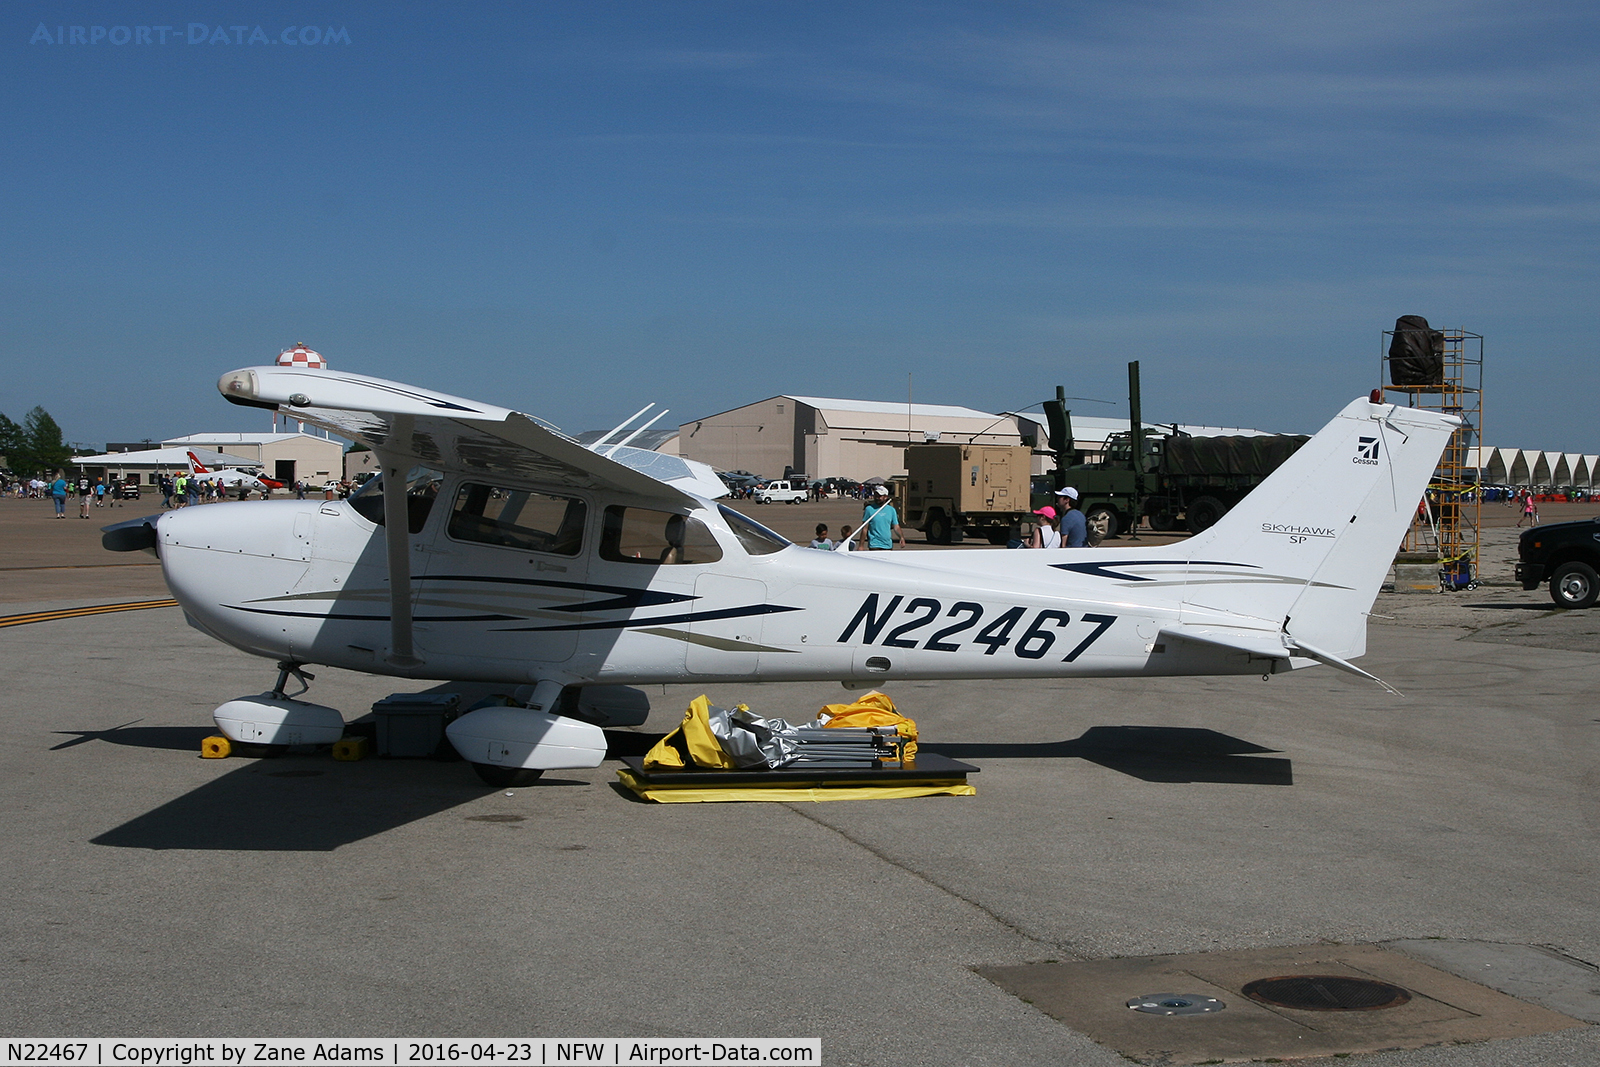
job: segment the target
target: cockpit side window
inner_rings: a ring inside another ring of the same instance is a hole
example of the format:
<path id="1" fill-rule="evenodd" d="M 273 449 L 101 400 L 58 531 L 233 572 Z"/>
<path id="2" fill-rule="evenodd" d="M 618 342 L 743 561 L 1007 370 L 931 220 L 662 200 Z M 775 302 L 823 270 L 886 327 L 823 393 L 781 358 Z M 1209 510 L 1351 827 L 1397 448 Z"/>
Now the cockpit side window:
<path id="1" fill-rule="evenodd" d="M 581 552 L 587 505 L 580 499 L 469 482 L 459 486 L 446 532 L 454 539 L 529 551 L 574 556 Z"/>
<path id="2" fill-rule="evenodd" d="M 696 517 L 635 507 L 611 506 L 605 509 L 600 545 L 600 557 L 608 561 L 657 565 L 698 564 L 712 563 L 722 559 L 721 549 L 707 527 Z"/>
<path id="3" fill-rule="evenodd" d="M 426 467 L 414 467 L 407 475 L 407 499 L 408 531 L 413 534 L 420 533 L 426 523 L 443 477 L 441 472 Z M 381 474 L 371 478 L 349 498 L 350 505 L 367 520 L 379 526 L 384 526 L 383 479 Z"/>

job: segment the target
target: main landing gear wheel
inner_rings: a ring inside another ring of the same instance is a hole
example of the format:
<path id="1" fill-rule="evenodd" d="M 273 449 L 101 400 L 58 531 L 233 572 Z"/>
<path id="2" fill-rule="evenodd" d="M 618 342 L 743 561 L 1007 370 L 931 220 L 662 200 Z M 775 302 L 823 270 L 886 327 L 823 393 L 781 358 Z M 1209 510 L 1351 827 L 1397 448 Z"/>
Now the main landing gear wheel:
<path id="1" fill-rule="evenodd" d="M 1550 592 L 1553 602 L 1559 607 L 1567 609 L 1585 609 L 1594 605 L 1600 590 L 1600 578 L 1595 569 L 1588 564 L 1580 561 L 1569 561 L 1556 567 L 1550 582 Z"/>
<path id="2" fill-rule="evenodd" d="M 530 785 L 539 779 L 543 773 L 543 769 L 514 768 L 474 762 L 472 767 L 482 781 L 494 788 L 506 788 Z"/>
<path id="3" fill-rule="evenodd" d="M 1117 512 L 1108 505 L 1095 505 L 1086 512 L 1084 517 L 1087 526 L 1092 530 L 1098 531 L 1099 539 L 1103 540 L 1115 537 L 1120 529 Z"/>

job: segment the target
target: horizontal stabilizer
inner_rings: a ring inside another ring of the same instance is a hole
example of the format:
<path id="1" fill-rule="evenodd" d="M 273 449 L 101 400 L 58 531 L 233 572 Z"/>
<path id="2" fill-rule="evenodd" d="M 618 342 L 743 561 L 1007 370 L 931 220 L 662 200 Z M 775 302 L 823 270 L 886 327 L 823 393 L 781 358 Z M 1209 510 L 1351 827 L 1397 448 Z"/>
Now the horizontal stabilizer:
<path id="1" fill-rule="evenodd" d="M 1295 658 L 1310 659 L 1374 682 L 1397 697 L 1400 692 L 1382 679 L 1331 653 L 1281 633 L 1213 626 L 1179 624 L 1163 626 L 1159 640 L 1189 641 L 1269 659 L 1289 661 Z"/>
<path id="2" fill-rule="evenodd" d="M 1281 634 L 1274 632 L 1174 623 L 1162 627 L 1158 640 L 1175 640 L 1190 641 L 1270 659 L 1289 660 L 1293 654 L 1283 641 Z"/>
<path id="3" fill-rule="evenodd" d="M 1397 689 L 1382 679 L 1331 653 L 1322 650 L 1291 637 L 1288 641 L 1297 655 L 1301 655 L 1348 673 L 1371 680 L 1393 695 L 1398 696 L 1402 695 Z"/>

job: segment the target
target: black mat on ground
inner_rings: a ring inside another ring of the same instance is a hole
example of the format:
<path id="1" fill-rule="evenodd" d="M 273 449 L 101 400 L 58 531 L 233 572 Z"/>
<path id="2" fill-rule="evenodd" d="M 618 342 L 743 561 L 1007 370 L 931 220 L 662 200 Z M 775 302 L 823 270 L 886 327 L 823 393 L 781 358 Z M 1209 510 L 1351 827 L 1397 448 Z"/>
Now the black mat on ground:
<path id="1" fill-rule="evenodd" d="M 980 768 L 932 753 L 918 755 L 913 766 L 904 768 L 893 766 L 878 768 L 821 768 L 732 770 L 644 771 L 642 756 L 624 756 L 621 761 L 632 775 L 643 784 L 654 786 L 687 785 L 763 785 L 795 787 L 818 782 L 834 784 L 900 783 L 932 779 L 964 779 L 967 774 L 979 772 Z"/>

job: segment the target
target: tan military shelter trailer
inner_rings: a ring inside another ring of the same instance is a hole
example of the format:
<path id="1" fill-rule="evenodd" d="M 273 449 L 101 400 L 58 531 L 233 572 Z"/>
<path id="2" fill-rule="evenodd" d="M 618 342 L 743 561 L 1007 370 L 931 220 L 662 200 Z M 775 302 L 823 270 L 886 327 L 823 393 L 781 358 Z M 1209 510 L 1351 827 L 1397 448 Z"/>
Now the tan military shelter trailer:
<path id="1" fill-rule="evenodd" d="M 1026 446 L 998 446 L 926 443 L 905 448 L 906 477 L 902 518 L 907 525 L 923 530 L 931 543 L 948 544 L 965 536 L 981 536 L 996 544 L 1004 544 L 1013 526 L 1030 515 L 1032 449 Z"/>

